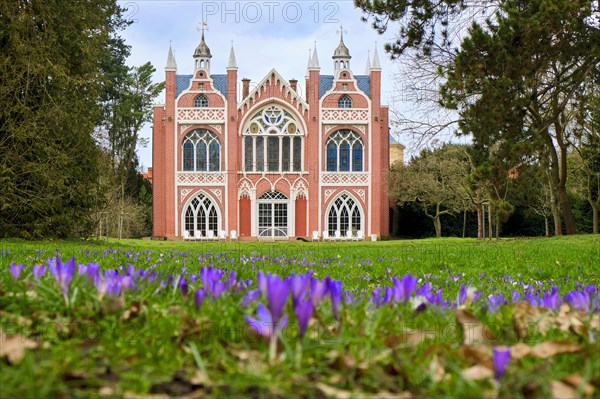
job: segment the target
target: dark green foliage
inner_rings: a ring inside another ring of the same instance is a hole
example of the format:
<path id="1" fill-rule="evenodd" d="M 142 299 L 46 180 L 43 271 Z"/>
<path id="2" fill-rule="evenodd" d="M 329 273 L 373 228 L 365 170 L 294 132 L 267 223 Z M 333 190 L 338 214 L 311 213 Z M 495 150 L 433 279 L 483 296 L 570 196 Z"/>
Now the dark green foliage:
<path id="1" fill-rule="evenodd" d="M 115 33 L 127 25 L 115 0 L 83 1 L 21 1 L 4 1 L 0 5 L 1 30 L 0 34 L 0 131 L 0 237 L 12 236 L 35 237 L 49 236 L 64 237 L 89 231 L 89 214 L 95 200 L 98 171 L 97 159 L 99 152 L 92 134 L 100 115 L 99 100 L 108 88 L 110 75 L 104 73 L 102 62 L 122 41 Z"/>

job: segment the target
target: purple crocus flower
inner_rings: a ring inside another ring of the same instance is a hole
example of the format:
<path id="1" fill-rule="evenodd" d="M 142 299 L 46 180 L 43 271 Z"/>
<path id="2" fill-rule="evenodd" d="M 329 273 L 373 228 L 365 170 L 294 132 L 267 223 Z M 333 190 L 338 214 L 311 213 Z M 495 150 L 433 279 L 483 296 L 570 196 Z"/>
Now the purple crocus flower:
<path id="1" fill-rule="evenodd" d="M 46 270 L 46 266 L 42 264 L 38 264 L 40 265 L 34 265 L 32 268 L 32 274 L 34 277 L 34 278 L 38 279 L 44 276 Z"/>
<path id="2" fill-rule="evenodd" d="M 342 283 L 339 281 L 332 280 L 329 285 L 329 291 L 331 300 L 332 312 L 334 318 L 337 319 L 339 318 L 339 306 L 341 302 L 342 298 Z"/>
<path id="3" fill-rule="evenodd" d="M 576 310 L 582 310 L 589 313 L 590 307 L 590 297 L 588 292 L 575 290 L 570 292 L 565 295 L 565 299 L 572 308 Z"/>
<path id="4" fill-rule="evenodd" d="M 62 292 L 64 297 L 67 298 L 68 294 L 69 285 L 73 277 L 74 272 L 75 268 L 75 258 L 71 257 L 67 263 L 62 263 L 61 259 L 55 258 L 49 259 L 47 262 L 49 269 L 55 278 Z"/>
<path id="5" fill-rule="evenodd" d="M 242 307 L 244 307 L 244 308 L 248 306 L 248 304 L 255 302 L 260 296 L 260 290 L 256 289 L 257 290 L 249 290 L 244 296 L 242 300 Z"/>
<path id="6" fill-rule="evenodd" d="M 313 309 L 313 302 L 309 299 L 298 301 L 294 309 L 295 314 L 298 322 L 299 334 L 300 339 L 302 340 L 304 336 L 308 326 L 309 321 L 312 315 Z"/>
<path id="7" fill-rule="evenodd" d="M 328 279 L 322 281 L 316 278 L 312 278 L 310 285 L 310 295 L 314 305 L 316 307 L 326 293 L 328 289 Z"/>
<path id="8" fill-rule="evenodd" d="M 9 266 L 10 271 L 13 279 L 16 280 L 18 280 L 22 271 L 24 267 L 25 266 L 21 264 L 11 263 Z"/>
<path id="9" fill-rule="evenodd" d="M 557 310 L 562 302 L 562 301 L 559 295 L 558 296 L 558 291 L 557 287 L 554 287 L 551 292 L 545 292 L 542 299 L 542 303 L 544 307 L 549 309 L 556 310 Z"/>
<path id="10" fill-rule="evenodd" d="M 181 275 L 178 283 L 178 287 L 182 295 L 182 296 L 187 297 L 189 290 L 186 278 L 182 275 Z"/>
<path id="11" fill-rule="evenodd" d="M 267 278 L 267 305 L 273 320 L 276 324 L 280 320 L 287 298 L 289 290 L 288 286 L 279 276 L 273 275 L 269 275 Z"/>
<path id="12" fill-rule="evenodd" d="M 509 348 L 504 349 L 494 348 L 493 353 L 492 359 L 494 370 L 495 379 L 499 382 L 505 373 L 508 364 L 510 360 L 511 353 Z"/>
<path id="13" fill-rule="evenodd" d="M 269 340 L 272 340 L 276 336 L 278 332 L 282 331 L 287 322 L 287 315 L 284 315 L 281 319 L 277 321 L 272 317 L 272 313 L 260 302 L 257 307 L 257 314 L 258 320 L 248 316 L 244 318 L 250 326 L 259 334 Z"/>
<path id="14" fill-rule="evenodd" d="M 395 277 L 393 278 L 394 284 L 394 299 L 397 303 L 401 301 L 405 303 L 409 300 L 412 294 L 415 290 L 417 286 L 417 279 L 408 273 L 399 280 Z"/>
<path id="15" fill-rule="evenodd" d="M 488 298 L 488 311 L 490 312 L 494 312 L 498 310 L 500 306 L 500 305 L 507 304 L 507 302 L 504 297 L 500 294 L 496 295 L 490 295 Z"/>
<path id="16" fill-rule="evenodd" d="M 204 299 L 205 294 L 204 290 L 200 289 L 197 289 L 194 294 L 194 298 L 196 309 L 199 309 Z"/>

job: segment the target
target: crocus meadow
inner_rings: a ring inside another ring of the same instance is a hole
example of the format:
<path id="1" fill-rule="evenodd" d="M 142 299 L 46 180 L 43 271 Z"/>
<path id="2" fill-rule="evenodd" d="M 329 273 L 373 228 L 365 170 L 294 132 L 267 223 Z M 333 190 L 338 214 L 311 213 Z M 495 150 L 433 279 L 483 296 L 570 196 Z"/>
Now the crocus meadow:
<path id="1" fill-rule="evenodd" d="M 441 269 L 434 273 L 416 273 L 396 267 L 393 257 L 378 256 L 374 259 L 350 260 L 340 256 L 319 258 L 309 253 L 299 256 L 197 252 L 167 251 L 163 252 L 105 249 L 101 251 L 83 250 L 74 256 L 62 256 L 59 250 L 51 254 L 39 252 L 22 259 L 17 255 L 4 253 L 1 287 L 3 297 L 12 296 L 12 307 L 3 301 L 2 324 L 7 326 L 14 322 L 13 315 L 37 314 L 47 307 L 54 309 L 46 317 L 72 320 L 84 317 L 97 323 L 127 323 L 135 314 L 144 324 L 167 327 L 176 336 L 176 348 L 188 346 L 195 355 L 187 360 L 208 374 L 205 356 L 212 357 L 208 351 L 215 347 L 233 357 L 239 350 L 254 351 L 268 368 L 287 364 L 298 372 L 332 357 L 339 360 L 327 361 L 330 367 L 357 367 L 355 357 L 362 357 L 367 367 L 399 367 L 395 362 L 408 354 L 417 355 L 419 349 L 435 343 L 468 355 L 448 355 L 457 366 L 449 368 L 443 366 L 444 352 L 419 360 L 417 369 L 431 360 L 443 370 L 441 376 L 427 374 L 427 384 L 440 384 L 447 378 L 487 381 L 468 365 L 472 356 L 479 367 L 488 368 L 494 378 L 487 387 L 497 394 L 504 388 L 517 384 L 519 356 L 511 355 L 511 347 L 532 337 L 525 332 L 532 320 L 545 320 L 534 331 L 538 341 L 559 342 L 571 334 L 582 357 L 585 345 L 598 345 L 600 302 L 599 286 L 584 281 L 525 278 L 510 274 L 465 273 Z M 386 385 L 382 389 L 395 389 L 401 392 L 418 392 L 408 372 L 405 383 Z M 208 322 L 213 335 L 209 343 L 203 342 L 202 327 Z M 159 314 L 174 321 L 167 326 L 153 319 Z M 227 334 L 215 333 L 214 326 L 220 323 L 226 326 Z M 455 334 L 446 336 L 440 332 L 447 326 L 457 329 Z M 229 342 L 226 335 L 237 328 L 242 331 Z M 142 327 L 144 343 L 153 336 Z M 483 333 L 471 334 L 471 326 L 479 326 Z M 321 388 L 326 396 L 336 396 L 334 392 Z M 32 319 L 30 324 L 39 325 L 42 319 Z M 52 344 L 60 345 L 62 339 L 55 337 Z M 527 355 L 535 357 L 535 345 Z M 369 353 L 359 346 L 369 344 Z M 374 352 L 386 357 L 378 361 Z M 557 355 L 569 352 L 555 349 Z M 385 271 L 374 274 L 372 269 Z"/>

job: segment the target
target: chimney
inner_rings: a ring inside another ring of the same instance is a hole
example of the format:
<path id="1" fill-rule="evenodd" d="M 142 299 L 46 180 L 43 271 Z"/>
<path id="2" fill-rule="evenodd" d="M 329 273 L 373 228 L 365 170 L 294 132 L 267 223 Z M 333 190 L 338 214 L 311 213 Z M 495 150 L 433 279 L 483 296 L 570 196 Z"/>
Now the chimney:
<path id="1" fill-rule="evenodd" d="M 242 99 L 245 99 L 249 94 L 249 87 L 250 79 L 246 78 L 242 79 Z"/>
<path id="2" fill-rule="evenodd" d="M 298 81 L 294 79 L 292 79 L 289 81 L 291 89 L 295 91 L 296 93 L 297 89 L 297 83 Z"/>

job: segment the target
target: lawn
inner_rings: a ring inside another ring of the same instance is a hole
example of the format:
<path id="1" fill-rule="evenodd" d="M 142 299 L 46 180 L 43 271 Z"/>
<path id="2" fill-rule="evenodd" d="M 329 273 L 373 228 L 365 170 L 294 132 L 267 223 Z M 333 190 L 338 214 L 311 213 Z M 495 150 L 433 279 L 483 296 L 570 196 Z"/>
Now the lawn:
<path id="1" fill-rule="evenodd" d="M 600 332 L 600 238 L 594 235 L 543 239 L 506 239 L 490 242 L 464 239 L 339 243 L 191 243 L 156 241 L 29 242 L 12 240 L 0 241 L 0 397 L 273 397 L 400 398 L 423 397 L 600 397 L 600 364 L 598 360 Z"/>

